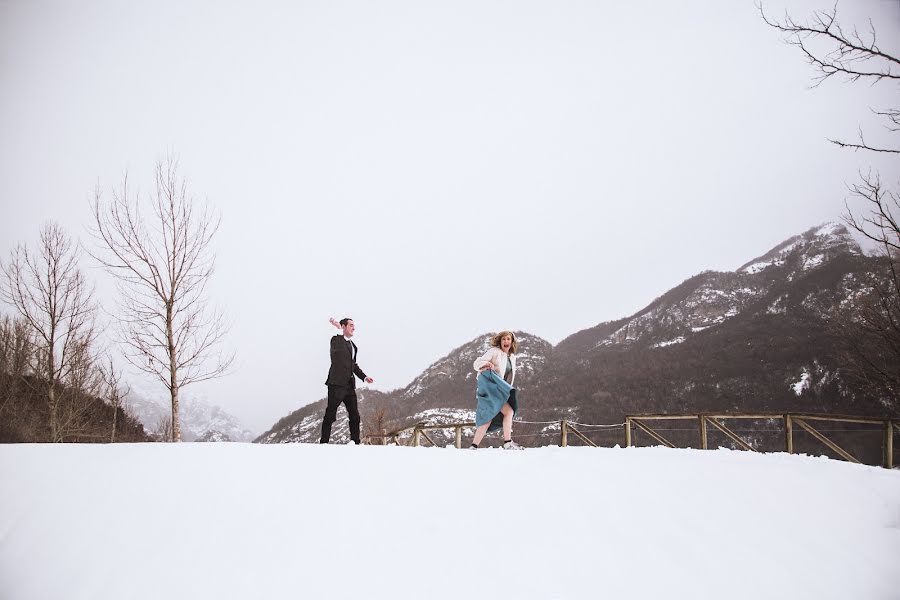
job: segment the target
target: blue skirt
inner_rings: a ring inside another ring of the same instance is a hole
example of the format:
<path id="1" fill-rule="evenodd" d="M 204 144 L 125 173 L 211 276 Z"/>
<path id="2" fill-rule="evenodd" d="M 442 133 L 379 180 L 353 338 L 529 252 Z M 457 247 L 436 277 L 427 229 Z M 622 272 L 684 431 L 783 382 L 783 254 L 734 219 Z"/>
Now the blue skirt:
<path id="1" fill-rule="evenodd" d="M 476 427 L 489 423 L 488 431 L 494 431 L 502 427 L 503 416 L 501 410 L 504 405 L 509 403 L 514 412 L 514 417 L 518 410 L 516 389 L 512 387 L 492 370 L 484 370 L 477 376 L 476 407 Z"/>

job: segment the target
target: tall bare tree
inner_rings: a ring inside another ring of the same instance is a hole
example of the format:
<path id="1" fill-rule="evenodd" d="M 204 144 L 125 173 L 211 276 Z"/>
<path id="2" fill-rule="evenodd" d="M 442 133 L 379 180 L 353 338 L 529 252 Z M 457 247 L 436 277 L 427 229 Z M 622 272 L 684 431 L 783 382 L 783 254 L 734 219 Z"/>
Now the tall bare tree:
<path id="1" fill-rule="evenodd" d="M 120 302 L 119 319 L 126 357 L 133 366 L 159 379 L 170 392 L 172 418 L 171 441 L 181 441 L 179 414 L 179 392 L 185 385 L 218 377 L 226 373 L 234 357 L 217 350 L 228 328 L 223 313 L 208 306 L 205 291 L 214 269 L 215 256 L 212 252 L 212 241 L 221 220 L 206 204 L 198 205 L 188 193 L 185 181 L 178 175 L 178 161 L 170 157 L 157 163 L 155 171 L 155 192 L 149 200 L 152 208 L 150 214 L 141 213 L 142 198 L 130 189 L 127 173 L 119 190 L 114 190 L 110 203 L 104 202 L 98 186 L 93 204 L 94 233 L 103 248 L 93 256 L 117 279 Z"/>
<path id="2" fill-rule="evenodd" d="M 8 262 L 2 263 L 3 279 L 0 294 L 4 301 L 12 305 L 33 333 L 34 350 L 31 369 L 42 386 L 49 410 L 49 435 L 52 442 L 62 442 L 65 434 L 59 409 L 65 386 L 79 383 L 78 379 L 95 337 L 94 322 L 96 310 L 93 294 L 78 266 L 79 249 L 59 226 L 51 222 L 41 227 L 39 244 L 36 252 L 31 251 L 27 245 L 20 244 L 12 251 Z"/>
<path id="3" fill-rule="evenodd" d="M 851 197 L 863 205 L 862 212 L 854 212 L 847 201 L 844 220 L 850 227 L 876 244 L 884 270 L 876 269 L 864 284 L 853 309 L 838 311 L 833 328 L 848 345 L 847 372 L 866 390 L 894 401 L 900 396 L 900 223 L 900 196 L 881 180 L 879 173 L 871 171 L 860 174 L 860 181 L 849 186 Z M 856 27 L 848 28 L 838 19 L 838 3 L 829 10 L 817 11 L 805 22 L 788 15 L 779 21 L 766 16 L 761 4 L 757 5 L 765 23 L 785 34 L 786 42 L 798 48 L 814 71 L 813 81 L 815 87 L 833 78 L 841 78 L 850 83 L 865 82 L 871 85 L 900 85 L 900 57 L 886 50 L 879 44 L 876 29 L 871 19 L 863 33 Z M 875 144 L 868 142 L 860 127 L 858 141 L 828 139 L 842 148 L 900 158 L 900 144 Z M 900 132 L 900 106 L 871 109 L 882 121 L 886 131 L 895 136 Z"/>

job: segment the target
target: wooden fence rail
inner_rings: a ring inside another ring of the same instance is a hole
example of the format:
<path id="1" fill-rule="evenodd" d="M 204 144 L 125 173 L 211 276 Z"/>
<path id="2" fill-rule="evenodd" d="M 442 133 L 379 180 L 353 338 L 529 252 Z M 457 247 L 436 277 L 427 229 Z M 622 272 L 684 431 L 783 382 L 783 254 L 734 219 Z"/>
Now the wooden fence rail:
<path id="1" fill-rule="evenodd" d="M 848 423 L 870 425 L 880 425 L 882 429 L 882 466 L 889 469 L 894 467 L 894 436 L 900 433 L 900 418 L 877 418 L 846 415 L 833 415 L 798 413 L 735 413 L 709 414 L 700 413 L 696 414 L 648 414 L 626 415 L 622 428 L 626 447 L 633 446 L 634 431 L 641 431 L 659 444 L 672 448 L 677 446 L 652 426 L 649 422 L 668 421 L 685 421 L 697 424 L 701 449 L 708 449 L 708 432 L 710 426 L 719 431 L 741 448 L 748 451 L 759 451 L 726 424 L 725 420 L 768 420 L 782 423 L 786 453 L 794 453 L 794 425 L 798 426 L 843 459 L 855 463 L 860 463 L 859 459 L 810 424 L 811 421 L 837 423 Z M 427 431 L 454 429 L 456 449 L 462 446 L 462 429 L 476 427 L 474 422 L 436 424 L 422 422 L 391 432 L 364 436 L 367 444 L 374 442 L 419 447 L 424 437 L 433 447 L 437 445 Z M 568 446 L 570 433 L 586 445 L 593 447 L 599 446 L 574 425 L 583 426 L 567 420 L 559 420 L 559 444 L 563 447 Z"/>

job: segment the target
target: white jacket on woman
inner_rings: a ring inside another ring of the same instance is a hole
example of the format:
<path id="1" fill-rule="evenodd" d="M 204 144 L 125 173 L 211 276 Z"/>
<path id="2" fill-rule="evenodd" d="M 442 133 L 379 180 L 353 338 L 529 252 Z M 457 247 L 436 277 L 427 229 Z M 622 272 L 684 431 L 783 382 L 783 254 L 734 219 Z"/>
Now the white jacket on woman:
<path id="1" fill-rule="evenodd" d="M 492 370 L 502 379 L 506 371 L 507 364 L 507 360 L 511 361 L 512 365 L 512 373 L 510 385 L 513 384 L 515 377 L 515 369 L 516 359 L 515 354 L 507 354 L 497 347 L 490 347 L 483 355 L 474 361 L 473 366 L 476 371 L 480 371 L 485 364 L 489 361 L 494 365 Z"/>

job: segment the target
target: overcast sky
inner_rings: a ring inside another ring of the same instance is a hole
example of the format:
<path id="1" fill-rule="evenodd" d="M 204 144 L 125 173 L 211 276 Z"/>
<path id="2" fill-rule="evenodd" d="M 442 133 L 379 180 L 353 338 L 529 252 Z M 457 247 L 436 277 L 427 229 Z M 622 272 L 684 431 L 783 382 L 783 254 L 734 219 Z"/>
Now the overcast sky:
<path id="1" fill-rule="evenodd" d="M 480 334 L 501 329 L 525 330 L 555 343 L 578 330 L 631 314 L 702 269 L 733 270 L 788 237 L 841 215 L 848 182 L 871 163 L 896 182 L 897 165 L 837 149 L 825 137 L 854 138 L 862 125 L 872 142 L 884 139 L 868 108 L 897 107 L 898 87 L 830 82 L 810 90 L 812 72 L 798 53 L 762 22 L 752 0 L 657 2 L 479 0 L 475 1 L 164 2 L 0 0 L 0 253 L 5 259 L 17 242 L 34 243 L 41 223 L 50 218 L 87 244 L 93 186 L 111 190 L 125 174 L 144 192 L 151 191 L 154 163 L 170 150 L 177 154 L 193 195 L 209 201 L 222 215 L 211 297 L 235 322 L 225 344 L 238 355 L 232 375 L 191 389 L 227 409 L 259 434 L 287 412 L 325 396 L 330 316 L 355 318 L 360 364 L 381 391 L 404 386 L 436 359 Z M 849 23 L 874 20 L 883 49 L 900 54 L 900 4 L 893 0 L 844 0 L 838 7 Z M 778 17 L 787 5 L 798 18 L 833 2 L 781 1 L 765 4 Z M 114 306 L 102 273 L 86 259 L 84 265 L 109 310 Z"/>

